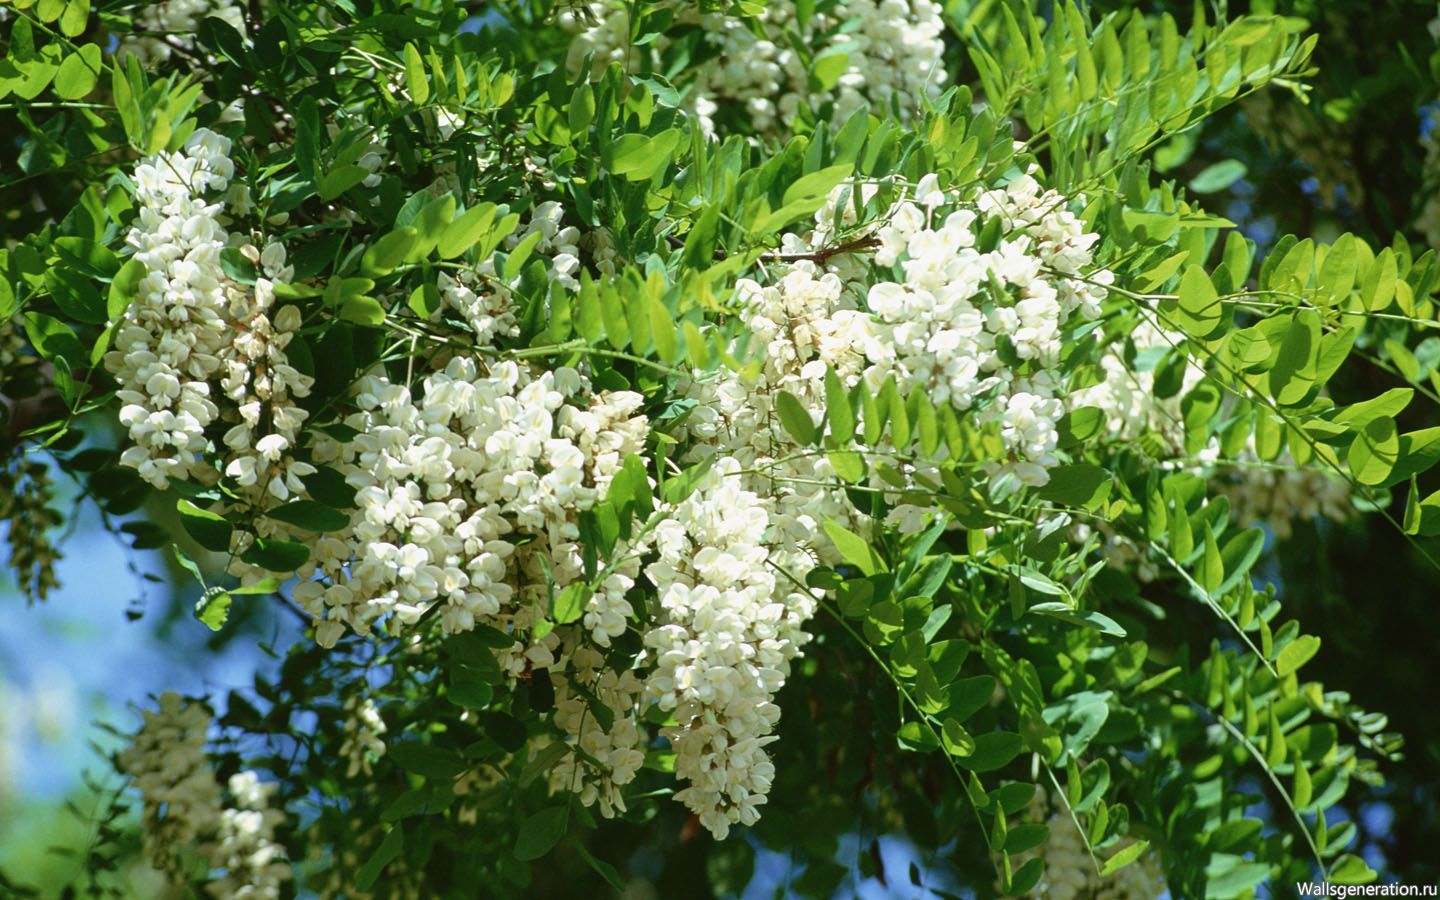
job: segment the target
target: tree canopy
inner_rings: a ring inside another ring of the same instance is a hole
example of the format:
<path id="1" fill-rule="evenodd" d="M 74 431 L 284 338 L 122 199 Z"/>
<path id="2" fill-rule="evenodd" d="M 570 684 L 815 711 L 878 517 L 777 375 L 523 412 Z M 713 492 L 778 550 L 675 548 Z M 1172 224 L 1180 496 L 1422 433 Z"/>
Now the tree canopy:
<path id="1" fill-rule="evenodd" d="M 645 882 L 660 897 L 740 895 L 763 853 L 781 854 L 790 896 L 850 896 L 867 880 L 949 896 L 1244 898 L 1287 895 L 1297 882 L 1432 878 L 1439 725 L 1415 693 L 1436 680 L 1424 637 L 1440 563 L 1440 338 L 1437 327 L 1440 150 L 1428 132 L 1439 54 L 1422 5 L 1275 1 L 1238 13 L 1201 4 L 963 0 L 346 2 L 14 0 L 0 12 L 0 114 L 14 138 L 0 148 L 0 390 L 4 403 L 0 502 L 17 586 L 38 602 L 55 586 L 63 479 L 130 548 L 171 556 L 192 628 L 257 642 L 240 624 L 276 609 L 302 632 L 270 676 L 221 694 L 183 683 L 148 702 L 109 761 L 124 785 L 104 806 L 77 890 L 128 897 L 136 855 L 181 897 L 607 896 Z M 1363 835 L 1355 810 L 1383 800 L 1404 839 Z M 881 837 L 903 836 L 915 862 L 897 871 L 880 854 Z M 1407 759 L 1386 714 L 1413 726 L 1420 750 Z M 1353 47 L 1362 20 L 1395 52 Z"/>

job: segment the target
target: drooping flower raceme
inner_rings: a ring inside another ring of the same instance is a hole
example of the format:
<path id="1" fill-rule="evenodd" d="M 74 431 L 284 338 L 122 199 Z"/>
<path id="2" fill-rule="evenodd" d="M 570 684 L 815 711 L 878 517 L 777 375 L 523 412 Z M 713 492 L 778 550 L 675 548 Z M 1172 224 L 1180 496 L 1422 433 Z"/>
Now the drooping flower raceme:
<path id="1" fill-rule="evenodd" d="M 156 868 L 173 876 L 179 873 L 181 849 L 214 831 L 222 815 L 221 791 L 204 749 L 211 717 L 201 704 L 188 702 L 172 691 L 160 696 L 157 710 L 144 710 L 142 727 L 118 758 L 120 769 L 129 775 L 142 795 L 145 853 Z"/>
<path id="2" fill-rule="evenodd" d="M 134 33 L 125 35 L 117 48 L 117 56 L 135 55 L 148 65 L 167 61 L 178 50 L 184 52 L 193 50 L 195 33 L 200 22 L 207 17 L 218 18 L 243 33 L 245 26 L 242 4 L 229 0 L 161 0 L 140 4 L 132 27 Z"/>
<path id="3" fill-rule="evenodd" d="M 290 879 L 290 867 L 284 847 L 275 841 L 274 829 L 285 820 L 283 811 L 270 807 L 270 798 L 275 793 L 276 784 L 261 782 L 254 771 L 243 771 L 231 776 L 227 785 L 235 805 L 223 810 L 215 839 L 207 846 L 206 851 L 211 867 L 225 871 L 205 885 L 207 893 L 219 900 L 279 900 L 282 884 Z"/>
<path id="4" fill-rule="evenodd" d="M 210 199 L 225 192 L 234 173 L 228 138 L 199 128 L 179 151 L 160 153 L 139 163 L 135 175 L 138 212 L 126 240 L 143 270 L 134 298 L 114 325 L 113 348 L 105 356 L 105 365 L 119 382 L 120 417 L 133 444 L 121 454 L 121 463 L 135 469 L 149 483 L 164 490 L 175 477 L 211 485 L 224 473 L 253 500 L 267 494 L 280 502 L 304 490 L 300 479 L 315 469 L 291 455 L 307 413 L 294 402 L 307 395 L 314 380 L 292 367 L 284 350 L 302 323 L 297 306 L 275 307 L 275 284 L 291 277 L 283 245 L 270 241 L 262 250 L 227 233 L 224 202 Z M 220 254 L 233 244 L 256 269 L 254 284 L 242 284 L 226 273 Z M 224 424 L 223 443 L 228 452 L 218 450 L 210 426 Z"/>
<path id="5" fill-rule="evenodd" d="M 654 658 L 654 668 L 646 682 L 645 695 L 674 717 L 675 724 L 662 730 L 676 753 L 675 773 L 690 784 L 676 795 L 718 839 L 724 837 L 733 823 L 754 824 L 771 785 L 775 768 L 764 751 L 781 713 L 773 699 L 809 636 L 802 627 L 815 610 L 815 599 L 802 588 L 796 589 L 771 562 L 765 539 L 771 517 L 765 499 L 743 488 L 736 476 L 740 465 L 730 458 L 717 461 L 697 490 L 656 528 L 657 560 L 646 567 L 646 575 L 656 587 L 661 614 L 658 624 L 645 635 L 645 646 Z"/>
<path id="6" fill-rule="evenodd" d="M 143 725 L 117 759 L 121 770 L 129 775 L 142 795 L 145 851 L 153 866 L 178 882 L 185 877 L 183 854 L 188 850 L 201 856 L 214 875 L 204 886 L 211 897 L 271 900 L 280 896 L 280 885 L 291 876 L 284 849 L 274 838 L 274 830 L 285 818 L 284 812 L 269 805 L 276 785 L 262 783 L 255 772 L 243 771 L 229 778 L 228 789 L 234 804 L 226 805 L 205 748 L 211 717 L 204 707 L 168 691 L 159 698 L 157 709 L 143 711 Z"/>
<path id="7" fill-rule="evenodd" d="M 922 97 L 936 97 L 945 85 L 942 5 L 927 0 L 843 0 L 823 12 L 813 12 L 802 21 L 793 2 L 768 3 L 758 15 L 760 35 L 742 18 L 722 12 L 701 13 L 683 4 L 674 4 L 677 21 L 695 24 L 702 32 L 702 52 L 714 55 L 698 72 L 698 81 L 687 101 L 708 133 L 714 130 L 712 119 L 722 107 L 730 107 L 761 133 L 782 133 L 798 111 L 833 104 L 830 121 L 842 125 L 857 109 L 896 108 L 903 119 L 916 111 Z M 576 71 L 588 57 L 596 74 L 615 62 L 628 68 L 638 63 L 639 50 L 632 45 L 629 6 L 617 0 L 590 2 L 583 13 L 563 12 L 561 21 L 577 33 L 569 50 L 569 66 Z M 790 43 L 794 34 L 811 49 L 809 59 Z M 655 43 L 662 49 L 667 45 L 663 37 Z"/>
<path id="8" fill-rule="evenodd" d="M 433 603 L 441 603 L 440 622 L 448 633 L 467 631 L 479 620 L 505 627 L 515 623 L 500 616 L 529 615 L 529 611 L 513 609 L 519 561 L 516 540 L 528 539 L 526 553 L 547 554 L 554 566 L 578 560 L 578 513 L 593 506 L 626 455 L 640 450 L 647 425 L 634 415 L 641 398 L 630 392 L 593 392 L 576 370 L 562 369 L 536 374 L 514 362 L 499 362 L 485 372 L 470 358 L 458 357 L 424 380 L 422 397 L 378 374 L 359 384 L 356 411 L 344 423 L 357 432 L 352 442 L 316 447 L 317 456 L 332 456 L 356 492 L 357 511 L 349 528 L 318 541 L 309 570 L 321 576 L 296 588 L 295 597 L 318 621 L 317 640 L 330 647 L 347 628 L 366 635 L 377 619 L 392 615 L 401 623 L 414 623 Z M 601 632 L 617 625 L 602 614 L 594 622 Z M 544 648 L 532 662 L 550 663 Z"/>

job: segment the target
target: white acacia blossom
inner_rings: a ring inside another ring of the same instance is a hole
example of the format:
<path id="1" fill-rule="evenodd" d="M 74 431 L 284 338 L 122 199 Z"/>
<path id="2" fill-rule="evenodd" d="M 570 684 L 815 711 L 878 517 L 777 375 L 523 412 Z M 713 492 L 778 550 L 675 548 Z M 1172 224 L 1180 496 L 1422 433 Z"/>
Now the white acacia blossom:
<path id="1" fill-rule="evenodd" d="M 1101 876 L 1070 813 L 1064 809 L 1052 809 L 1043 788 L 1038 788 L 1028 811 L 1032 821 L 1043 821 L 1050 835 L 1041 847 L 1017 857 L 1016 866 L 1028 858 L 1039 856 L 1045 863 L 1044 875 L 1028 896 L 1052 900 L 1155 900 L 1167 894 L 1167 887 L 1155 853 L 1147 853 L 1135 862 L 1108 876 Z"/>
<path id="2" fill-rule="evenodd" d="M 286 819 L 283 811 L 268 806 L 275 784 L 262 784 L 254 772 L 239 772 L 227 782 L 234 805 L 223 804 L 221 787 L 204 749 L 211 718 L 203 705 L 187 701 L 172 691 L 160 696 L 157 709 L 143 711 L 143 725 L 117 759 L 121 770 L 129 775 L 142 797 L 145 851 L 153 865 L 175 881 L 184 878 L 182 853 L 188 848 L 199 854 L 216 874 L 204 886 L 209 895 L 226 900 L 274 900 L 280 896 L 280 885 L 291 877 L 284 849 L 274 839 L 274 828 Z"/>
<path id="3" fill-rule="evenodd" d="M 346 776 L 353 778 L 361 774 L 368 776 L 372 774 L 372 758 L 383 756 L 386 751 L 386 746 L 383 736 L 388 731 L 376 705 L 370 698 L 353 695 L 344 702 L 345 719 L 344 726 L 345 737 L 340 748 L 340 753 L 347 761 Z"/>
<path id="4" fill-rule="evenodd" d="M 118 57 L 134 54 L 145 64 L 152 65 L 169 60 L 176 51 L 186 52 L 194 50 L 196 30 L 200 22 L 207 17 L 218 18 L 243 33 L 245 29 L 243 5 L 233 0 L 161 0 L 139 4 L 132 27 L 134 32 L 124 35 L 116 51 Z"/>
<path id="5" fill-rule="evenodd" d="M 556 694 L 554 722 L 598 767 L 576 753 L 566 754 L 548 774 L 552 790 L 575 793 L 586 806 L 596 806 L 606 818 L 626 810 L 622 787 L 634 780 L 644 762 L 645 731 L 638 718 L 644 685 L 634 670 L 615 671 L 594 648 L 579 646 L 569 656 L 565 670 L 550 670 Z M 610 721 L 605 723 L 596 712 L 596 704 L 605 707 Z"/>
<path id="6" fill-rule="evenodd" d="M 120 418 L 133 443 L 119 458 L 149 483 L 164 490 L 173 477 L 211 484 L 219 477 L 213 457 L 220 456 L 224 473 L 255 499 L 267 494 L 280 502 L 303 490 L 300 478 L 315 470 L 290 454 L 308 414 L 293 401 L 307 396 L 314 380 L 292 367 L 284 350 L 302 323 L 298 308 L 289 305 L 275 311 L 275 284 L 290 279 L 284 246 L 273 242 L 260 249 L 227 233 L 224 202 L 207 199 L 226 192 L 234 173 L 228 138 L 199 128 L 178 152 L 163 152 L 140 162 L 135 171 L 137 214 L 126 240 L 144 271 L 134 298 L 115 324 L 112 348 L 104 357 L 105 365 L 119 382 Z M 257 269 L 254 284 L 241 284 L 226 273 L 220 254 L 232 245 Z M 224 425 L 222 452 L 209 429 Z"/>
<path id="7" fill-rule="evenodd" d="M 215 839 L 205 848 L 211 867 L 225 871 L 205 885 L 207 893 L 219 900 L 279 900 L 282 884 L 291 877 L 290 865 L 284 848 L 274 839 L 274 829 L 286 819 L 283 811 L 269 807 L 276 787 L 275 783 L 262 783 L 254 771 L 243 771 L 231 776 L 227 785 L 236 805 L 223 810 Z"/>
<path id="8" fill-rule="evenodd" d="M 119 768 L 131 777 L 143 800 L 143 832 L 146 855 L 157 869 L 173 876 L 179 873 L 181 849 L 216 830 L 223 812 L 221 792 L 205 750 L 210 715 L 201 704 L 188 702 L 172 691 L 161 695 L 157 709 L 143 711 L 143 724 L 128 747 L 119 754 Z"/>
<path id="9" fill-rule="evenodd" d="M 741 487 L 735 460 L 718 460 L 695 492 L 656 528 L 657 560 L 646 567 L 646 576 L 656 586 L 661 614 L 657 625 L 644 636 L 655 665 L 645 684 L 645 696 L 674 717 L 675 724 L 662 730 L 676 753 L 675 775 L 690 784 L 676 795 L 717 838 L 724 838 L 733 823 L 754 824 L 770 787 L 775 770 L 763 748 L 772 741 L 781 710 L 772 700 L 789 673 L 790 664 L 810 638 L 802 626 L 814 613 L 816 601 L 805 589 L 796 589 L 772 563 L 765 539 L 771 521 L 766 500 Z"/>
<path id="10" fill-rule="evenodd" d="M 471 358 L 457 357 L 423 381 L 421 396 L 379 374 L 362 379 L 356 398 L 358 409 L 344 423 L 357 432 L 352 442 L 317 448 L 317 454 L 331 454 L 357 495 L 351 526 L 318 541 L 307 573 L 321 576 L 296 588 L 295 597 L 317 620 L 317 641 L 331 647 L 347 628 L 363 635 L 382 617 L 393 615 L 401 624 L 412 624 L 435 603 L 441 603 L 440 622 L 447 633 L 466 631 L 480 621 L 506 628 L 512 615 L 530 615 L 515 604 L 521 556 L 544 553 L 552 565 L 578 570 L 578 513 L 595 505 L 627 454 L 640 451 L 648 425 L 635 414 L 641 398 L 632 392 L 592 392 L 578 371 L 563 368 L 537 374 L 514 362 L 498 362 L 485 371 Z M 550 646 L 517 647 L 518 654 L 543 667 L 553 662 Z M 615 623 L 603 613 L 595 619 L 596 630 L 614 629 Z M 597 604 L 620 602 L 602 592 Z"/>
<path id="11" fill-rule="evenodd" d="M 696 24 L 703 32 L 703 50 L 714 55 L 699 71 L 699 77 L 687 102 L 707 131 L 714 131 L 712 119 L 722 106 L 733 106 L 758 132 L 782 132 L 799 110 L 833 103 L 832 121 L 843 124 L 857 109 L 895 108 L 903 118 L 913 114 L 923 97 L 937 97 L 945 83 L 942 6 L 930 0 L 842 0 L 828 10 L 811 14 L 804 23 L 797 18 L 797 5 L 791 2 L 767 3 L 757 17 L 764 35 L 757 35 L 744 19 L 721 12 L 703 13 L 676 3 L 676 20 Z M 583 12 L 563 11 L 562 24 L 577 32 L 569 51 L 569 67 L 578 71 L 588 56 L 595 74 L 615 62 L 629 68 L 638 62 L 638 51 L 632 45 L 628 5 L 613 0 L 588 3 Z M 795 33 L 813 51 L 810 62 L 791 44 L 788 33 Z M 813 89 L 817 77 L 822 89 Z"/>

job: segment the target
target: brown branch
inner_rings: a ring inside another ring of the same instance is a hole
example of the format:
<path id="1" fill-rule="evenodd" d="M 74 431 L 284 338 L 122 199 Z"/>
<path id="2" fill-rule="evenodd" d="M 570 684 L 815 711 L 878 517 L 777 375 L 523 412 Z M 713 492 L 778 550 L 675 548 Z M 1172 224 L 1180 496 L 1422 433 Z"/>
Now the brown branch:
<path id="1" fill-rule="evenodd" d="M 784 263 L 808 261 L 824 265 L 833 257 L 849 253 L 861 252 L 876 249 L 880 244 L 879 238 L 872 236 L 858 238 L 830 247 L 803 253 L 765 253 L 756 260 L 762 263 Z M 686 243 L 678 237 L 672 235 L 667 237 L 673 247 L 682 248 Z M 723 249 L 715 249 L 714 259 L 723 260 L 728 258 L 728 254 Z"/>

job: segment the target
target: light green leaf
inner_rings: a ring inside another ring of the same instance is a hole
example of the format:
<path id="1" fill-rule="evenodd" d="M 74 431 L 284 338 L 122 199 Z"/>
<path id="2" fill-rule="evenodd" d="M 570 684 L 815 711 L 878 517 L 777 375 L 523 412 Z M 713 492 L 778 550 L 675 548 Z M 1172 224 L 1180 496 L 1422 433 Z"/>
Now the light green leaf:
<path id="1" fill-rule="evenodd" d="M 635 134 L 626 134 L 614 143 L 611 171 L 633 181 L 647 180 L 667 166 L 682 134 L 678 129 L 671 129 L 651 137 Z"/>
<path id="2" fill-rule="evenodd" d="M 859 569 L 866 577 L 887 570 L 884 563 L 869 543 L 858 535 L 833 521 L 827 519 L 823 524 L 823 528 L 845 561 Z"/>
<path id="3" fill-rule="evenodd" d="M 1301 635 L 1290 642 L 1280 651 L 1275 660 L 1276 671 L 1282 678 L 1292 674 L 1307 662 L 1317 653 L 1321 643 L 1321 638 L 1313 635 Z"/>
<path id="4" fill-rule="evenodd" d="M 842 444 L 847 442 L 853 437 L 856 425 L 855 414 L 847 393 L 833 370 L 827 370 L 824 381 L 826 402 L 826 416 L 830 436 L 837 442 Z"/>
<path id="5" fill-rule="evenodd" d="M 404 60 L 406 84 L 411 100 L 417 105 L 424 105 L 430 97 L 430 87 L 423 60 L 420 53 L 413 43 L 407 43 L 404 50 Z"/>
<path id="6" fill-rule="evenodd" d="M 1212 193 L 1227 189 L 1247 174 L 1247 165 L 1236 159 L 1227 159 L 1209 165 L 1194 177 L 1189 183 L 1189 188 L 1196 193 Z"/>
<path id="7" fill-rule="evenodd" d="M 1175 322 L 1189 335 L 1201 338 L 1207 337 L 1215 331 L 1222 321 L 1223 309 L 1214 286 L 1209 277 L 1199 265 L 1187 266 L 1178 288 L 1178 304 L 1174 313 Z"/>
<path id="8" fill-rule="evenodd" d="M 98 45 L 91 43 L 83 46 L 77 51 L 67 56 L 61 64 L 54 78 L 54 88 L 57 95 L 63 99 L 72 100 L 87 96 L 95 86 L 101 72 L 101 50 Z"/>
<path id="9" fill-rule="evenodd" d="M 1395 420 L 1386 415 L 1369 421 L 1355 437 L 1350 446 L 1347 460 L 1352 475 L 1360 484 L 1375 485 L 1383 483 L 1391 473 L 1400 457 L 1400 443 Z"/>
<path id="10" fill-rule="evenodd" d="M 213 631 L 220 631 L 228 619 L 229 611 L 232 604 L 232 598 L 229 593 L 218 588 L 212 588 L 205 592 L 195 606 L 194 611 L 195 617 Z"/>
<path id="11" fill-rule="evenodd" d="M 1102 877 L 1111 875 L 1139 859 L 1148 848 L 1149 842 L 1145 840 L 1137 840 L 1118 851 L 1106 860 L 1101 871 Z"/>

